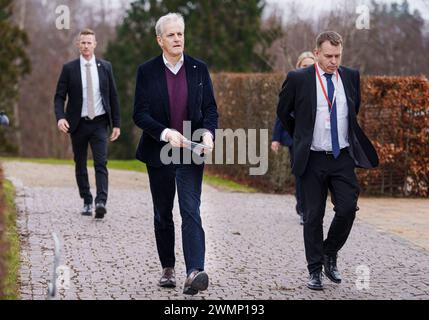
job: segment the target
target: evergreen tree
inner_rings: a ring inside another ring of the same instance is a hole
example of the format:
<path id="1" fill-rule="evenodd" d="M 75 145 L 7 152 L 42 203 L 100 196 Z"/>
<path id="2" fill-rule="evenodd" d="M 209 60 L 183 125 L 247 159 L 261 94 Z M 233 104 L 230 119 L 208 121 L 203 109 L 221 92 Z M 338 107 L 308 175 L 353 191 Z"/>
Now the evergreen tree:
<path id="1" fill-rule="evenodd" d="M 185 32 L 186 50 L 192 55 L 194 55 L 206 61 L 212 71 L 226 71 L 243 72 L 264 70 L 267 66 L 261 67 L 261 61 L 258 55 L 255 54 L 255 47 L 261 36 L 261 17 L 264 6 L 264 1 L 254 0 L 225 0 L 223 1 L 194 1 L 192 7 L 194 9 L 187 14 L 183 12 L 186 18 L 186 25 L 189 31 Z"/>
<path id="2" fill-rule="evenodd" d="M 144 61 L 162 53 L 156 41 L 154 28 L 158 18 L 169 12 L 180 12 L 184 17 L 186 26 L 185 33 L 185 52 L 205 61 L 208 65 L 211 71 L 260 71 L 269 68 L 255 52 L 255 47 L 262 36 L 260 31 L 261 17 L 265 2 L 258 0 L 210 0 L 202 1 L 180 0 L 138 0 L 133 3 L 122 25 L 118 27 L 116 41 L 109 44 L 105 54 L 106 58 L 112 62 L 120 96 L 122 124 L 122 135 L 120 141 L 112 145 L 110 153 L 114 158 L 133 158 L 138 134 L 133 134 L 133 130 L 137 130 L 132 122 L 133 97 L 137 67 Z"/>
<path id="3" fill-rule="evenodd" d="M 21 77 L 30 71 L 30 63 L 25 51 L 25 47 L 28 42 L 26 34 L 11 22 L 13 0 L 0 0 L 0 89 L 0 110 L 7 112 L 9 118 L 12 118 L 13 107 L 17 100 L 18 96 L 18 82 Z M 6 138 L 4 129 L 0 129 L 0 152 L 12 152 L 16 149 Z"/>

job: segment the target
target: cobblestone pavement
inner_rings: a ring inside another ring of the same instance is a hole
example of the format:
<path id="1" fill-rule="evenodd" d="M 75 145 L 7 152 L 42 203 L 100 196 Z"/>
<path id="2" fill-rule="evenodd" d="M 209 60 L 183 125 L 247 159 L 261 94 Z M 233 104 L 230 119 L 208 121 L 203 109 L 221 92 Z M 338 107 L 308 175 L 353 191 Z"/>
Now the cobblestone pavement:
<path id="1" fill-rule="evenodd" d="M 62 243 L 62 263 L 71 269 L 70 289 L 61 289 L 58 299 L 243 299 L 247 300 L 260 299 L 429 299 L 429 252 L 425 246 L 428 236 L 426 227 L 426 242 L 418 243 L 391 233 L 391 227 L 383 225 L 383 218 L 364 218 L 375 214 L 384 206 L 374 199 L 362 199 L 359 216 L 346 245 L 340 253 L 338 263 L 344 279 L 343 284 L 337 285 L 325 278 L 325 289 L 322 293 L 306 289 L 307 276 L 302 231 L 294 210 L 294 198 L 290 196 L 226 192 L 204 185 L 201 211 L 206 234 L 206 267 L 211 283 L 209 289 L 201 294 L 191 297 L 182 295 L 182 285 L 185 278 L 183 256 L 181 249 L 180 218 L 176 203 L 175 209 L 178 287 L 174 289 L 162 289 L 157 286 L 160 270 L 154 239 L 152 208 L 147 176 L 141 173 L 110 170 L 110 191 L 107 217 L 102 221 L 80 216 L 81 203 L 75 184 L 73 167 L 12 162 L 3 162 L 7 177 L 15 184 L 17 191 L 18 224 L 21 240 L 20 290 L 22 299 L 46 299 L 47 286 L 52 276 L 54 244 L 51 233 L 56 232 Z M 390 206 L 411 215 L 415 207 L 411 199 L 408 206 Z M 426 212 L 422 222 L 427 224 L 428 202 L 423 200 L 417 207 Z M 360 270 L 369 270 L 369 281 L 359 282 Z M 332 217 L 332 208 L 328 207 L 325 222 L 326 226 Z"/>

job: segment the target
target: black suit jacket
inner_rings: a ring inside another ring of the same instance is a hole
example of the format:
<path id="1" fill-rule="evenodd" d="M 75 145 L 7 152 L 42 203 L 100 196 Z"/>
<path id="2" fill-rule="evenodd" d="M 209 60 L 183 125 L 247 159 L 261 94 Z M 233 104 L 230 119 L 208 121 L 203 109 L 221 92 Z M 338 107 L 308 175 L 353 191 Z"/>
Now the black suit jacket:
<path id="1" fill-rule="evenodd" d="M 317 93 L 315 64 L 306 68 L 295 70 L 289 72 L 280 92 L 277 113 L 285 128 L 293 138 L 294 157 L 292 163 L 292 171 L 299 176 L 303 174 L 306 168 L 310 152 L 312 141 L 317 109 Z M 338 71 L 342 80 L 347 100 L 349 129 L 348 136 L 350 145 L 349 150 L 351 155 L 354 160 L 357 167 L 368 168 L 373 168 L 377 166 L 379 162 L 377 154 L 375 149 L 360 127 L 357 121 L 357 115 L 359 111 L 360 103 L 360 76 L 358 71 L 341 66 Z"/>
<path id="2" fill-rule="evenodd" d="M 134 110 L 133 117 L 135 124 L 143 130 L 136 154 L 137 159 L 151 166 L 158 167 L 163 166 L 160 157 L 161 148 L 167 143 L 160 139 L 162 131 L 170 126 L 170 112 L 169 99 L 165 69 L 165 64 L 161 55 L 144 63 L 138 68 L 135 92 Z M 209 72 L 205 63 L 184 54 L 184 65 L 186 71 L 188 90 L 187 120 L 191 122 L 192 134 L 195 130 L 203 128 L 209 130 L 215 137 L 215 131 L 218 124 L 218 113 L 211 80 Z"/>
<path id="3" fill-rule="evenodd" d="M 57 85 L 54 102 L 57 121 L 64 118 L 68 121 L 70 126 L 69 133 L 73 133 L 77 128 L 81 118 L 83 98 L 82 92 L 83 90 L 82 85 L 80 59 L 76 59 L 64 65 L 61 72 Z M 120 116 L 118 96 L 111 63 L 100 59 L 96 59 L 97 68 L 99 77 L 100 90 L 103 106 L 108 115 L 110 127 L 120 128 Z M 67 108 L 64 110 L 65 101 L 68 97 Z"/>
<path id="4" fill-rule="evenodd" d="M 272 137 L 272 141 L 276 141 L 281 143 L 283 146 L 287 146 L 289 147 L 293 145 L 293 141 L 291 136 L 289 135 L 288 131 L 285 130 L 280 120 L 276 116 L 275 124 L 273 130 Z"/>

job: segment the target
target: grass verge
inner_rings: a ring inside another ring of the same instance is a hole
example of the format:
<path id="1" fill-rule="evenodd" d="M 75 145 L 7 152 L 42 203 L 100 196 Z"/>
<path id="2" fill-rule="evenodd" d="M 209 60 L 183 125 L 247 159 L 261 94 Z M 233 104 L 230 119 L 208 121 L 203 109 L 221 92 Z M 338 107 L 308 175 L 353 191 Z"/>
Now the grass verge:
<path id="1" fill-rule="evenodd" d="M 5 277 L 1 280 L 3 281 L 2 286 L 3 286 L 4 296 L 0 297 L 1 300 L 19 300 L 18 283 L 18 278 L 20 258 L 20 252 L 19 237 L 16 224 L 16 219 L 15 194 L 15 190 L 11 182 L 3 179 L 3 192 L 5 204 L 3 215 L 3 219 L 5 226 L 3 237 L 0 241 L 5 244 L 6 252 L 2 253 L 4 258 L 5 266 Z"/>
<path id="2" fill-rule="evenodd" d="M 207 184 L 224 191 L 236 192 L 249 193 L 253 193 L 258 191 L 257 189 L 241 184 L 235 182 L 218 176 L 212 175 L 205 173 L 203 181 Z M 108 168 L 113 169 L 133 171 L 142 172 L 147 173 L 146 166 L 137 160 L 108 160 Z M 46 158 L 0 158 L 0 160 L 9 161 L 31 162 L 36 163 L 46 164 L 65 165 L 72 165 L 74 164 L 73 160 L 54 159 Z M 88 162 L 88 166 L 92 166 L 94 161 L 90 160 Z"/>

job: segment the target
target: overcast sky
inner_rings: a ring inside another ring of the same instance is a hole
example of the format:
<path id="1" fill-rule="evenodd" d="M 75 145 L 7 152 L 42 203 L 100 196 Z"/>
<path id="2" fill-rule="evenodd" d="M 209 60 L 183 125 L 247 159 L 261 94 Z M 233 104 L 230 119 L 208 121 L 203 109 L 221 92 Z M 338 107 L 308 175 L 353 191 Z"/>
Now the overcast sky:
<path id="1" fill-rule="evenodd" d="M 265 15 L 273 9 L 282 12 L 286 14 L 290 11 L 290 7 L 295 4 L 298 8 L 299 16 L 302 18 L 317 17 L 322 11 L 330 11 L 338 9 L 343 9 L 347 5 L 348 10 L 355 11 L 356 9 L 352 7 L 354 3 L 361 4 L 370 4 L 372 0 L 316 0 L 266 0 L 267 5 Z M 416 9 L 420 11 L 421 14 L 428 24 L 429 20 L 429 0 L 408 0 L 412 12 Z M 112 7 L 117 9 L 120 4 L 121 6 L 122 1 L 114 0 L 108 0 L 104 3 L 110 4 Z M 377 2 L 392 3 L 396 2 L 401 4 L 403 0 L 376 0 Z M 99 2 L 92 0 L 84 0 L 92 4 L 97 5 Z M 134 0 L 124 0 L 130 3 Z"/>
<path id="2" fill-rule="evenodd" d="M 289 7 L 294 3 L 299 6 L 300 11 L 300 17 L 303 18 L 311 17 L 318 14 L 323 11 L 329 11 L 334 10 L 339 7 L 343 7 L 346 5 L 350 6 L 350 1 L 344 0 L 320 0 L 316 1 L 312 0 L 266 0 L 268 7 L 273 7 L 278 6 L 279 9 L 287 12 Z M 408 0 L 412 13 L 416 9 L 418 9 L 425 20 L 429 20 L 429 0 Z M 377 0 L 377 2 L 393 3 L 395 2 L 402 3 L 402 0 Z M 355 3 L 362 4 L 368 4 L 372 1 L 368 0 L 359 0 Z"/>

